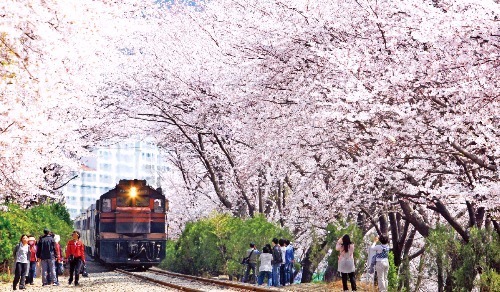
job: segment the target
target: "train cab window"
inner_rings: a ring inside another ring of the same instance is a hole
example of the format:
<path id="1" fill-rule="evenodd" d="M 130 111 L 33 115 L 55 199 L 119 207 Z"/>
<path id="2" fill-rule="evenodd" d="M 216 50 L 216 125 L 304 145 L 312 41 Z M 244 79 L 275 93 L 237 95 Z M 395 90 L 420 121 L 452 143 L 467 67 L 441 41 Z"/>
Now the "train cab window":
<path id="1" fill-rule="evenodd" d="M 102 212 L 111 212 L 111 199 L 103 199 L 102 202 Z"/>
<path id="2" fill-rule="evenodd" d="M 163 204 L 161 199 L 155 199 L 154 202 L 154 212 L 157 213 L 163 213 L 164 211 Z"/>
<path id="3" fill-rule="evenodd" d="M 148 207 L 149 205 L 149 196 L 136 196 L 135 198 L 131 198 L 126 196 L 120 196 L 118 197 L 117 198 L 117 206 L 120 207 Z"/>

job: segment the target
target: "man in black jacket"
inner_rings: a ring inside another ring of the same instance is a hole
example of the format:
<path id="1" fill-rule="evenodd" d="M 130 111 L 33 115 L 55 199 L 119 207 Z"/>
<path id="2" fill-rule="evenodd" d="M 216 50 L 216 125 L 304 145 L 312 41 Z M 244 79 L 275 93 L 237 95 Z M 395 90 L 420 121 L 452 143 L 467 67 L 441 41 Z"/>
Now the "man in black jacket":
<path id="1" fill-rule="evenodd" d="M 272 285 L 276 287 L 280 286 L 280 282 L 279 280 L 281 263 L 283 262 L 282 257 L 282 253 L 279 245 L 278 244 L 279 240 L 277 238 L 273 238 L 272 243 L 273 247 L 272 252 L 273 259 L 272 260 Z"/>
<path id="2" fill-rule="evenodd" d="M 54 287 L 60 285 L 56 281 L 55 272 L 55 268 L 54 264 L 55 260 L 55 242 L 53 237 L 49 235 L 50 230 L 44 228 L 44 234 L 38 242 L 37 247 L 37 256 L 39 261 L 41 261 L 42 267 L 42 280 L 43 286 L 49 285 L 53 282 Z M 47 277 L 47 273 L 49 273 L 49 277 Z"/>

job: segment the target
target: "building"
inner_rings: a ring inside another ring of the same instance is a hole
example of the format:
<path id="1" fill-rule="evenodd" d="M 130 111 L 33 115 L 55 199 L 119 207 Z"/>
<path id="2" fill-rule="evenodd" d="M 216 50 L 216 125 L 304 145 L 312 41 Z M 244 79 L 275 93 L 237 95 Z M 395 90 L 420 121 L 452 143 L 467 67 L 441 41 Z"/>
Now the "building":
<path id="1" fill-rule="evenodd" d="M 63 190 L 67 207 L 72 219 L 76 217 L 93 203 L 104 193 L 117 185 L 120 179 L 145 179 L 149 185 L 155 188 L 160 187 L 161 178 L 163 173 L 171 171 L 167 164 L 162 158 L 158 148 L 152 143 L 148 141 L 139 141 L 137 142 L 124 142 L 104 148 L 99 148 L 94 151 L 95 156 L 86 159 L 78 176 L 67 185 Z"/>

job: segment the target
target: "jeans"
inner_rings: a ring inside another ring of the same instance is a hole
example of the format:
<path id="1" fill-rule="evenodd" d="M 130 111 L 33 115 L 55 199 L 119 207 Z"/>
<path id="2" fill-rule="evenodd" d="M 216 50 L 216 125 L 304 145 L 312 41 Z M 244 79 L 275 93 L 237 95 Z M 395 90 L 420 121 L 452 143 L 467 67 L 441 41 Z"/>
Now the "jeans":
<path id="1" fill-rule="evenodd" d="M 58 284 L 58 280 L 57 267 L 58 263 L 55 259 L 54 261 L 53 270 L 54 279 L 53 277 L 53 282 L 56 284 Z M 50 282 L 49 277 L 47 274 L 47 282 Z"/>
<path id="2" fill-rule="evenodd" d="M 279 280 L 280 278 L 280 270 L 281 264 L 279 263 L 277 264 L 273 264 L 272 267 L 272 285 L 276 287 L 278 287 L 280 282 Z"/>
<path id="3" fill-rule="evenodd" d="M 356 291 L 356 284 L 355 273 L 353 272 L 349 273 L 340 273 L 342 274 L 342 278 L 343 290 L 346 291 L 348 290 L 347 280 L 348 276 L 351 284 L 351 289 L 352 291 Z"/>
<path id="4" fill-rule="evenodd" d="M 293 263 L 291 262 L 285 264 L 285 282 L 291 284 L 293 284 Z"/>
<path id="5" fill-rule="evenodd" d="M 42 281 L 43 285 L 45 285 L 49 284 L 53 281 L 56 281 L 55 272 L 54 259 L 43 259 L 45 260 L 41 260 L 42 268 Z"/>
<path id="6" fill-rule="evenodd" d="M 272 273 L 269 271 L 262 271 L 259 273 L 258 280 L 258 285 L 262 285 L 264 281 L 264 278 L 266 278 L 268 282 L 268 286 L 269 284 L 269 279 L 271 279 L 271 277 Z"/>
<path id="7" fill-rule="evenodd" d="M 74 274 L 75 284 L 76 285 L 78 285 L 79 282 L 79 278 L 82 265 L 82 260 L 78 258 L 76 258 L 72 261 L 70 261 L 70 269 L 69 284 L 71 284 L 73 280 L 73 276 Z"/>
<path id="8" fill-rule="evenodd" d="M 281 264 L 280 269 L 280 284 L 281 286 L 285 286 L 286 282 L 285 284 L 285 264 Z"/>
<path id="9" fill-rule="evenodd" d="M 249 281 L 250 269 L 252 272 L 255 279 L 256 277 L 256 263 L 250 263 L 248 264 L 246 269 L 244 278 L 244 282 L 248 282 Z"/>
<path id="10" fill-rule="evenodd" d="M 34 283 L 34 279 L 36 276 L 36 266 L 37 262 L 35 261 L 31 261 L 29 264 L 29 273 L 26 282 L 28 284 L 32 284 Z"/>
<path id="11" fill-rule="evenodd" d="M 24 288 L 25 286 L 26 272 L 28 267 L 28 263 L 24 263 L 16 262 L 15 271 L 14 281 L 13 284 L 13 288 L 16 289 L 18 282 L 20 288 Z M 19 282 L 20 280 L 20 284 Z"/>
<path id="12" fill-rule="evenodd" d="M 388 273 L 389 265 L 388 261 L 384 260 L 382 261 L 377 261 L 375 267 L 377 273 L 378 283 L 378 287 L 380 292 L 387 292 L 388 286 Z"/>

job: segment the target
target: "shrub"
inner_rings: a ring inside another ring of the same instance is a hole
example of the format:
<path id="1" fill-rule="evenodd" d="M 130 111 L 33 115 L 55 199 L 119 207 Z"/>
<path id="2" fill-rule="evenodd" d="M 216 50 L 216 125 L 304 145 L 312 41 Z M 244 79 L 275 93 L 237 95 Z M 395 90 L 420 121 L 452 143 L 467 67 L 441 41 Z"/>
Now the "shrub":
<path id="1" fill-rule="evenodd" d="M 243 272 L 243 267 L 240 262 L 249 246 L 249 242 L 254 242 L 259 251 L 266 243 L 270 243 L 273 237 L 284 238 L 291 238 L 289 232 L 268 221 L 261 215 L 246 220 L 234 217 L 228 214 L 221 214 L 215 213 L 211 217 L 188 223 L 178 240 L 169 242 L 167 246 L 167 256 L 160 266 L 173 271 L 195 275 L 209 274 L 214 275 L 227 274 L 231 276 L 239 277 Z"/>
<path id="2" fill-rule="evenodd" d="M 12 253 L 14 247 L 18 242 L 21 235 L 26 234 L 37 237 L 42 234 L 44 228 L 48 228 L 56 234 L 60 234 L 61 238 L 61 247 L 70 239 L 70 234 L 72 230 L 72 223 L 69 218 L 69 214 L 66 209 L 62 204 L 57 203 L 55 204 L 46 204 L 27 209 L 22 209 L 19 205 L 9 204 L 7 212 L 0 212 L 0 263 L 11 262 L 13 257 Z"/>
<path id="3" fill-rule="evenodd" d="M 430 235 L 427 239 L 428 250 L 432 257 L 439 260 L 441 264 L 444 276 L 452 280 L 450 283 L 454 291 L 470 291 L 474 287 L 480 285 L 483 291 L 498 291 L 494 289 L 488 290 L 497 285 L 498 288 L 498 268 L 500 265 L 500 243 L 497 235 L 492 231 L 483 229 L 471 228 L 469 242 L 465 243 L 450 227 L 445 227 L 439 226 Z M 431 265 L 429 273 L 436 274 L 437 266 Z M 474 280 L 479 271 L 483 272 L 479 281 Z"/>

